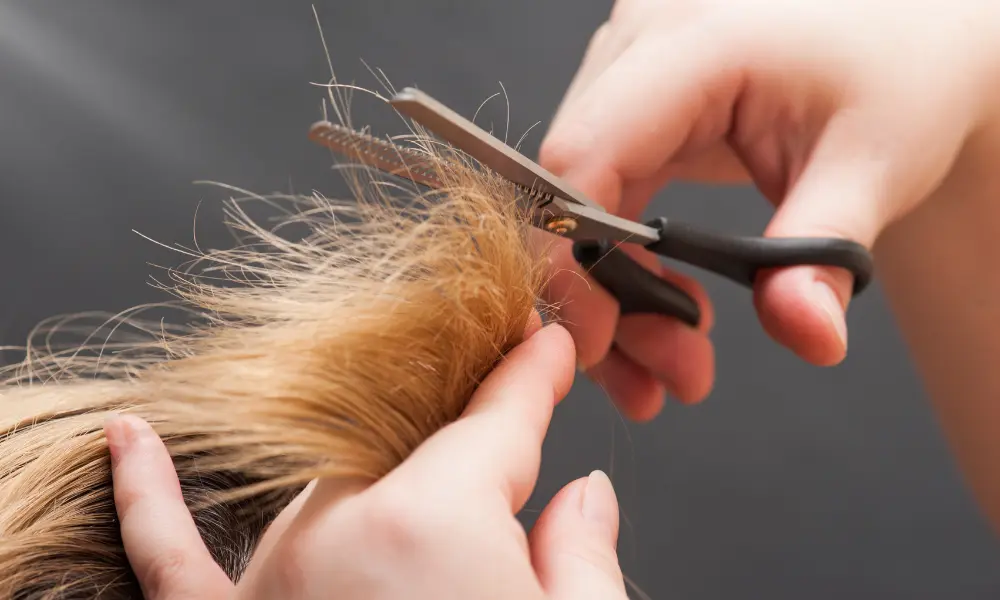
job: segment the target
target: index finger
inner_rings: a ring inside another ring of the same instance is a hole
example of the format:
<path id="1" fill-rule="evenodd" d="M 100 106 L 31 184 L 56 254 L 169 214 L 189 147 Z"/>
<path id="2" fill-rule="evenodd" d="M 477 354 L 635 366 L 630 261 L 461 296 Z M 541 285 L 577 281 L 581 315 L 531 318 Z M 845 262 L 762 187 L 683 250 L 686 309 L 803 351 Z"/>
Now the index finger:
<path id="1" fill-rule="evenodd" d="M 151 600 L 188 600 L 226 597 L 234 586 L 210 554 L 185 503 L 172 460 L 164 444 L 149 424 L 136 416 L 124 415 L 107 420 L 105 430 L 112 459 L 113 493 L 126 555 L 146 599 Z"/>
<path id="2" fill-rule="evenodd" d="M 533 491 L 541 462 L 541 449 L 555 405 L 569 392 L 575 373 L 575 354 L 572 339 L 563 326 L 552 324 L 543 328 L 510 352 L 477 390 L 462 417 L 433 435 L 383 481 L 385 485 L 403 485 L 410 495 L 429 493 L 459 498 L 467 504 L 470 497 L 500 493 L 514 512 L 519 511 Z"/>
<path id="3" fill-rule="evenodd" d="M 583 91 L 567 102 L 548 132 L 541 149 L 542 166 L 565 178 L 585 193 L 593 195 L 602 190 L 587 189 L 585 180 L 609 171 L 624 181 L 641 181 L 656 176 L 689 141 L 702 117 L 716 117 L 727 126 L 732 106 L 740 90 L 740 63 L 735 61 L 726 44 L 708 28 L 685 26 L 664 35 L 642 37 L 634 42 Z M 605 198 L 594 197 L 611 212 L 618 213 L 619 207 Z M 699 133 L 724 137 L 726 129 L 716 130 Z"/>

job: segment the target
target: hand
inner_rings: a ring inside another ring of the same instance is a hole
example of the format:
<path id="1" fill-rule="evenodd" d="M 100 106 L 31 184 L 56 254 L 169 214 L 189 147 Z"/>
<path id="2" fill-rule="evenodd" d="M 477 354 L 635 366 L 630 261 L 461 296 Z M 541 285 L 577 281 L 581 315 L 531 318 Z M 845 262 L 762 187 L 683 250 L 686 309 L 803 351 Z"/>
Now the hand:
<path id="1" fill-rule="evenodd" d="M 540 163 L 619 215 L 639 220 L 652 195 L 672 179 L 724 182 L 752 181 L 778 209 L 767 230 L 767 236 L 830 236 L 848 238 L 871 248 L 881 231 L 913 209 L 941 183 L 969 137 L 996 112 L 1000 5 L 991 0 L 921 0 L 903 3 L 884 0 L 618 0 L 609 20 L 598 29 L 542 147 Z M 711 389 L 714 367 L 710 341 L 711 307 L 702 288 L 690 280 L 664 271 L 700 300 L 707 320 L 697 332 L 660 316 L 628 316 L 619 320 L 616 302 L 594 282 L 585 283 L 566 243 L 555 251 L 549 301 L 566 304 L 562 315 L 577 344 L 581 365 L 604 385 L 626 414 L 637 419 L 649 419 L 661 409 L 665 389 L 686 403 L 702 400 Z M 755 305 L 766 332 L 813 365 L 833 365 L 844 359 L 847 345 L 845 314 L 853 283 L 849 274 L 837 268 L 797 267 L 761 274 L 755 285 Z M 656 258 L 641 249 L 633 255 L 652 270 L 663 271 Z"/>
<path id="2" fill-rule="evenodd" d="M 456 598 L 624 600 L 626 596 L 615 550 L 618 531 L 618 506 L 610 481 L 600 471 L 566 486 L 548 505 L 528 537 L 514 516 L 531 495 L 538 473 L 542 444 L 554 406 L 569 390 L 573 377 L 573 344 L 567 332 L 556 324 L 533 333 L 483 382 L 462 418 L 435 434 L 398 468 L 370 487 L 326 480 L 311 485 L 272 523 L 236 589 L 211 560 L 184 505 L 166 448 L 148 425 L 133 417 L 121 417 L 106 427 L 113 455 L 115 495 L 127 554 L 149 600 L 232 597 L 297 599 L 326 598 L 335 589 L 338 598 L 379 598 L 436 599 Z"/>

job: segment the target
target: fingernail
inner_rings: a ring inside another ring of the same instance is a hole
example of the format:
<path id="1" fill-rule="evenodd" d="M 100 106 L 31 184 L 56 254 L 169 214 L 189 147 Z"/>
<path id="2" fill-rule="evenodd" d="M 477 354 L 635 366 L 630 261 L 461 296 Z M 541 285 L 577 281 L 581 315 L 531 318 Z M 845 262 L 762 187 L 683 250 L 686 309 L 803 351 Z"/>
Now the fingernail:
<path id="1" fill-rule="evenodd" d="M 826 283 L 816 283 L 817 290 L 816 294 L 818 303 L 827 315 L 828 319 L 835 330 L 845 351 L 847 348 L 847 338 L 848 334 L 843 305 L 841 303 L 839 295 Z"/>
<path id="2" fill-rule="evenodd" d="M 604 472 L 597 470 L 590 473 L 584 489 L 581 509 L 584 519 L 596 525 L 606 536 L 609 543 L 616 546 L 617 542 L 618 516 L 617 499 L 611 481 Z"/>

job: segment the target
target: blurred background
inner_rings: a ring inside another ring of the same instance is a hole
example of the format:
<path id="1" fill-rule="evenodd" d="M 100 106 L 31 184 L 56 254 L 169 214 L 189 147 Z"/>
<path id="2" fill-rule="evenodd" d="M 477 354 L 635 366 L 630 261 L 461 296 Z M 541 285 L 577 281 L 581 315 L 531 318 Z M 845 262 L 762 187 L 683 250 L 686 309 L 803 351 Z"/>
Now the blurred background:
<path id="1" fill-rule="evenodd" d="M 807 366 L 768 339 L 757 323 L 747 291 L 704 275 L 717 307 L 717 384 L 710 399 L 698 407 L 673 406 L 644 426 L 622 421 L 599 389 L 581 378 L 558 411 L 546 447 L 540 486 L 522 517 L 528 526 L 559 487 L 600 467 L 612 473 L 624 512 L 620 553 L 625 574 L 649 597 L 671 599 L 996 598 L 1000 592 L 1000 549 L 963 487 L 878 288 L 854 303 L 849 318 L 852 352 L 842 367 L 824 369 Z M 195 230 L 202 247 L 228 246 L 232 241 L 220 223 L 225 190 L 194 184 L 207 179 L 262 193 L 318 190 L 330 196 L 343 190 L 342 177 L 330 169 L 330 154 L 307 141 L 306 128 L 319 117 L 329 72 L 311 1 L 215 0 L 176 2 L 9 0 L 0 3 L 0 253 L 5 257 L 0 297 L 0 344 L 22 344 L 34 323 L 53 314 L 91 310 L 115 311 L 165 297 L 147 285 L 156 265 L 179 265 L 183 259 L 135 233 L 166 243 L 191 244 Z M 338 78 L 382 90 L 366 67 L 383 70 L 396 87 L 415 84 L 469 116 L 503 85 L 510 100 L 510 140 L 515 140 L 537 121 L 522 148 L 532 157 L 593 31 L 611 10 L 611 0 L 512 0 L 481 2 L 434 0 L 315 1 Z M 724 230 L 759 233 L 771 210 L 754 192 L 672 185 L 650 209 Z M 381 133 L 398 133 L 399 122 L 387 109 L 358 95 L 354 115 Z M 477 121 L 503 135 L 506 107 L 502 97 L 490 102 Z"/>

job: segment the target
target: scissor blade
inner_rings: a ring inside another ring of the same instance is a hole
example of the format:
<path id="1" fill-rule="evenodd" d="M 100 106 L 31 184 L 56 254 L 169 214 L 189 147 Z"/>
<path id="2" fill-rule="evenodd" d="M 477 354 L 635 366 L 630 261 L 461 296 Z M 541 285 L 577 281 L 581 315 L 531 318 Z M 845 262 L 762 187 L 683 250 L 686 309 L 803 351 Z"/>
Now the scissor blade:
<path id="1" fill-rule="evenodd" d="M 430 156 L 408 148 L 397 146 L 386 141 L 344 126 L 325 121 L 316 122 L 310 129 L 309 137 L 312 141 L 329 148 L 352 159 L 357 160 L 390 174 L 403 177 L 434 189 L 442 188 L 443 184 L 437 174 L 441 164 Z"/>
<path id="2" fill-rule="evenodd" d="M 602 207 L 534 162 L 425 93 L 413 88 L 405 88 L 391 99 L 391 104 L 401 113 L 426 127 L 454 146 L 505 178 L 544 197 L 560 198 L 604 212 Z"/>
<path id="3" fill-rule="evenodd" d="M 447 168 L 447 159 L 433 156 L 403 147 L 354 129 L 327 121 L 316 122 L 310 129 L 309 137 L 312 141 L 329 148 L 341 154 L 392 175 L 401 176 L 431 188 L 440 189 L 444 187 L 439 174 L 441 168 Z M 525 198 L 536 209 L 553 201 L 553 197 L 513 182 L 510 182 Z M 463 168 L 463 165 L 455 165 L 454 168 Z"/>
<path id="4" fill-rule="evenodd" d="M 436 158 L 409 148 L 398 146 L 389 142 L 344 126 L 325 121 L 315 123 L 310 129 L 309 137 L 312 141 L 362 163 L 393 175 L 400 176 L 434 189 L 445 187 L 438 174 L 444 159 Z M 511 182 L 532 205 L 531 218 L 534 225 L 547 231 L 572 239 L 603 239 L 647 245 L 660 239 L 657 229 L 612 215 L 601 209 L 597 209 L 561 198 L 551 198 L 540 204 L 538 191 L 529 189 L 517 183 Z"/>

